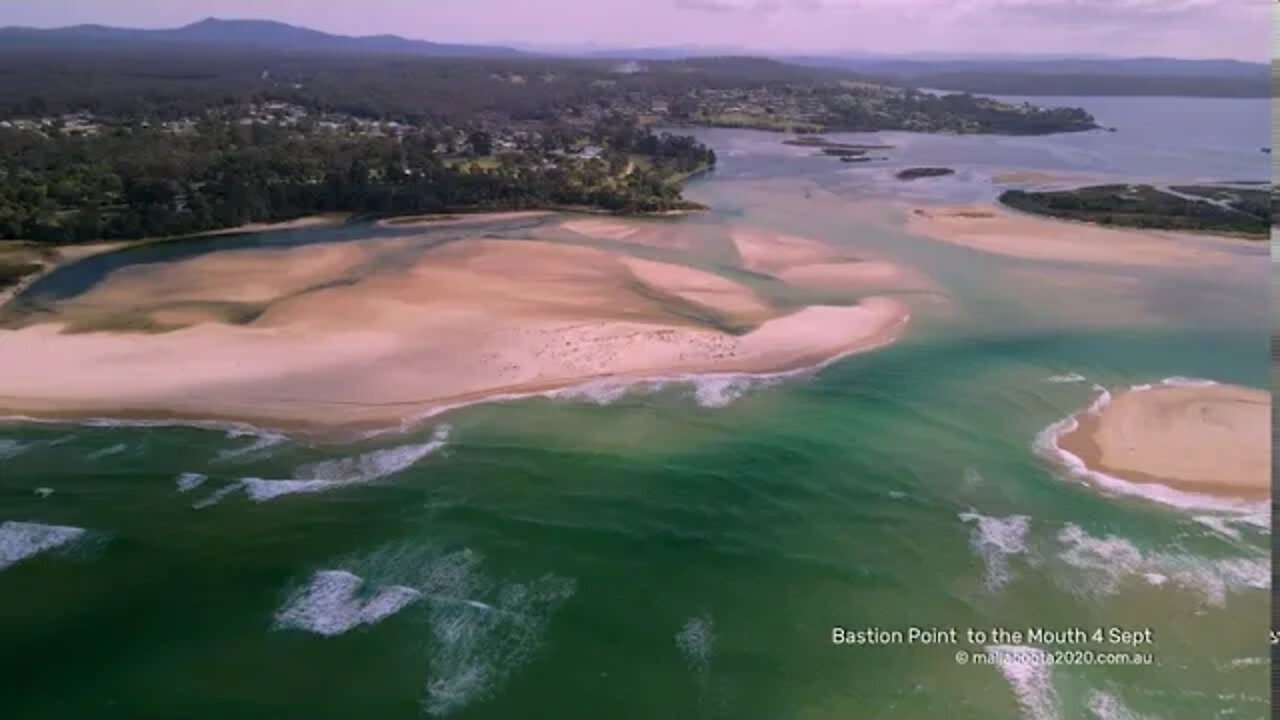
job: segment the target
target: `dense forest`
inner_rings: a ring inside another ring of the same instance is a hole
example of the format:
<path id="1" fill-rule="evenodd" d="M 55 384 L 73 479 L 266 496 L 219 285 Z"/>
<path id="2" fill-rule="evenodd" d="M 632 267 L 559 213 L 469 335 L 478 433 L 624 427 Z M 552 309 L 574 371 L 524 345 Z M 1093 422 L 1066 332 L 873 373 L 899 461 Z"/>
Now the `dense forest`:
<path id="1" fill-rule="evenodd" d="M 385 215 L 440 212 L 468 209 L 513 209 L 556 206 L 586 206 L 622 212 L 656 212 L 690 207 L 673 178 L 715 164 L 714 152 L 688 138 L 654 133 L 628 125 L 600 126 L 590 136 L 604 151 L 596 158 L 565 156 L 552 165 L 544 148 L 531 146 L 495 156 L 487 155 L 493 140 L 481 130 L 470 134 L 467 152 L 486 162 L 459 162 L 437 154 L 438 139 L 428 132 L 414 132 L 398 138 L 354 133 L 304 133 L 272 126 L 208 121 L 191 133 L 175 134 L 158 129 L 120 130 L 82 137 L 49 137 L 36 133 L 0 129 L 0 154 L 7 160 L 0 172 L 0 237 L 59 242 L 176 235 L 335 211 Z"/>

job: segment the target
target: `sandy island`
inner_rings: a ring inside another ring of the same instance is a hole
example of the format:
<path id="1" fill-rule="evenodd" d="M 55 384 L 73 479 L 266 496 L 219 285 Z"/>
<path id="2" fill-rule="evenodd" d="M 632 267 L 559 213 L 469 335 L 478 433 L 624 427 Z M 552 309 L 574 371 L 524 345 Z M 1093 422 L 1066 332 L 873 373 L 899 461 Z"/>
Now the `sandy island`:
<path id="1" fill-rule="evenodd" d="M 1156 483 L 1188 491 L 1252 499 L 1265 499 L 1271 496 L 1271 395 L 1264 390 L 1228 385 L 1180 386 L 1161 385 L 1151 389 L 1123 391 L 1098 413 L 1085 412 L 1075 417 L 1079 427 L 1058 437 L 1059 448 L 1080 458 L 1092 470 L 1135 483 Z"/>
<path id="2" fill-rule="evenodd" d="M 292 247 L 220 251 L 173 262 L 125 267 L 26 327 L 0 331 L 0 414 L 61 418 L 122 417 L 237 420 L 284 430 L 319 432 L 386 427 L 445 408 L 506 396 L 544 392 L 606 378 L 642 378 L 701 373 L 770 373 L 807 367 L 890 343 L 902 333 L 910 315 L 906 305 L 888 297 L 863 295 L 857 304 L 774 307 L 735 279 L 687 265 L 642 259 L 610 248 L 527 240 L 470 239 L 418 246 L 412 236 Z M 69 324 L 80 323 L 83 331 L 111 313 L 132 313 L 175 328 L 165 332 L 64 332 Z M 221 303 L 248 303 L 257 310 L 238 325 L 210 309 Z M 766 235 L 752 251 L 752 264 L 774 265 Z M 779 242 L 776 249 L 788 267 L 795 248 Z M 606 242 L 622 235 L 616 227 L 602 227 Z"/>
<path id="3" fill-rule="evenodd" d="M 915 234 L 990 253 L 1027 259 L 1144 266 L 1193 265 L 1230 261 L 1230 253 L 1212 247 L 1211 242 L 1187 243 L 1187 236 L 1168 231 L 1108 228 L 1092 224 L 1039 217 L 1016 212 L 994 205 L 915 208 L 908 213 L 907 230 Z"/>

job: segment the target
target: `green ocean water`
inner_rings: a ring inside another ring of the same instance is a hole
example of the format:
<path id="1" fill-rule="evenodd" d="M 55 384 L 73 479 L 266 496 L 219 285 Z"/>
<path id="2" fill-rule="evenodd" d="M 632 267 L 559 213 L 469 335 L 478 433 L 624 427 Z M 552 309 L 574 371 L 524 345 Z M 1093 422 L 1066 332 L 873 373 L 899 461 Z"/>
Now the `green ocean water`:
<path id="1" fill-rule="evenodd" d="M 908 235 L 897 228 L 900 209 L 865 205 L 868 183 L 880 194 L 902 193 L 885 178 L 778 145 L 776 135 L 713 131 L 724 166 L 689 189 L 716 212 L 686 221 L 703 233 L 703 263 L 714 268 L 729 224 L 770 228 L 908 264 L 934 279 L 940 292 L 907 295 L 915 316 L 903 342 L 811 372 L 778 378 L 710 377 L 625 388 L 599 384 L 572 393 L 465 408 L 362 441 L 323 443 L 233 428 L 6 423 L 0 428 L 0 718 L 883 718 L 887 719 L 1268 718 L 1269 511 L 1184 507 L 1087 485 L 1035 450 L 1042 431 L 1110 390 L 1182 376 L 1269 387 L 1269 267 L 1266 248 L 1243 248 L 1232 264 L 1201 269 L 1083 267 L 992 256 Z M 1124 140 L 1082 138 L 924 138 L 934 152 L 986 158 L 954 180 L 908 190 L 936 201 L 985 197 L 991 167 L 1063 169 L 1098 152 L 1134 176 L 1194 177 L 1195 156 L 1178 165 L 1158 138 L 1126 155 L 1087 143 Z M 1149 652 L 1154 665 L 984 666 L 955 659 L 999 642 L 967 642 L 966 629 L 1151 629 L 1154 643 L 1135 648 L 1014 642 L 1024 655 L 1056 650 Z M 955 628 L 959 644 L 835 646 L 835 628 Z M 1260 142 L 1240 132 L 1238 154 L 1213 155 L 1241 180 L 1270 173 Z M 41 292 L 75 293 L 102 271 L 86 264 L 50 281 Z M 249 238 L 247 242 L 304 242 L 369 232 L 359 228 Z M 1240 104 L 1238 123 L 1253 128 L 1254 105 Z M 547 234 L 549 229 L 497 229 L 496 234 Z M 1185 112 L 1184 138 L 1199 131 Z"/>

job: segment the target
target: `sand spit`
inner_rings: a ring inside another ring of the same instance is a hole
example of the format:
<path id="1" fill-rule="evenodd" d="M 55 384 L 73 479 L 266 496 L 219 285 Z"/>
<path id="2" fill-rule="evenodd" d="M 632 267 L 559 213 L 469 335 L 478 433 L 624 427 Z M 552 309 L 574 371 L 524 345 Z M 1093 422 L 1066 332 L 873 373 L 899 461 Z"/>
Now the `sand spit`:
<path id="1" fill-rule="evenodd" d="M 1231 256 L 1224 250 L 1216 250 L 1206 241 L 1191 243 L 1186 236 L 1170 232 L 1107 228 L 1090 224 L 1043 218 L 1014 212 L 992 205 L 913 208 L 908 215 L 907 228 L 909 232 L 985 252 L 1027 259 L 1144 266 L 1197 265 L 1229 261 Z"/>
<path id="2" fill-rule="evenodd" d="M 1068 429 L 1057 438 L 1060 449 L 1079 458 L 1091 470 L 1129 482 L 1166 485 L 1180 490 L 1255 500 L 1271 497 L 1270 452 L 1271 396 L 1267 392 L 1253 388 L 1213 384 L 1191 385 L 1179 383 L 1150 387 L 1140 387 L 1117 394 L 1109 403 L 1098 403 L 1093 410 L 1076 415 L 1074 429 Z"/>
<path id="3" fill-rule="evenodd" d="M 0 332 L 0 414 L 62 418 L 100 417 L 233 419 L 266 427 L 318 432 L 383 428 L 439 409 L 513 395 L 545 392 L 593 381 L 707 373 L 772 373 L 807 367 L 890 342 L 902 332 L 909 315 L 906 305 L 884 297 L 869 297 L 852 306 L 810 306 L 798 310 L 773 308 L 734 280 L 688 266 L 644 260 L 610 250 L 525 240 L 462 240 L 406 257 L 400 246 L 378 241 L 213 253 L 144 270 L 117 273 L 91 292 L 97 309 L 149 304 L 158 296 L 268 300 L 263 312 L 242 326 L 208 322 L 159 334 L 103 332 L 64 333 L 58 321 Z M 376 262 L 380 252 L 390 249 L 396 262 Z M 372 259 L 376 270 L 356 272 Z"/>

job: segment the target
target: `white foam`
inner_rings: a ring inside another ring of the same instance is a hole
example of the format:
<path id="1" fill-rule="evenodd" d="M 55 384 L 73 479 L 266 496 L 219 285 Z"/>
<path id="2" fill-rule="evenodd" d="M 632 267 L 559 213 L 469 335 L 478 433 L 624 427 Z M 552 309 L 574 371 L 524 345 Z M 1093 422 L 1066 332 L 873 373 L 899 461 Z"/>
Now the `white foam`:
<path id="1" fill-rule="evenodd" d="M 127 444 L 120 443 L 92 452 L 85 457 L 90 460 L 95 460 L 119 454 L 125 452 L 128 448 Z"/>
<path id="2" fill-rule="evenodd" d="M 984 582 L 989 590 L 996 591 L 1005 586 L 1012 578 L 1008 558 L 1027 552 L 1026 540 L 1030 527 L 1030 518 L 1018 515 L 1003 517 L 989 517 L 973 512 L 966 512 L 958 515 L 964 523 L 977 523 L 971 535 L 971 546 L 984 562 L 985 568 Z"/>
<path id="3" fill-rule="evenodd" d="M 475 701 L 492 695 L 510 675 L 531 660 L 541 645 L 546 626 L 554 610 L 572 595 L 575 589 L 574 581 L 548 575 L 529 583 L 497 584 L 480 574 L 480 556 L 465 550 L 442 558 L 424 586 L 429 603 L 431 628 L 433 637 L 424 701 L 425 712 L 436 716 L 449 715 Z"/>
<path id="4" fill-rule="evenodd" d="M 54 489 L 49 487 L 39 487 L 34 490 L 34 494 L 38 497 L 42 499 L 46 498 L 50 496 L 54 493 Z"/>
<path id="5" fill-rule="evenodd" d="M 69 544 L 82 537 L 86 531 L 76 527 L 47 525 L 36 523 L 7 521 L 0 524 L 0 570 L 43 552 Z"/>
<path id="6" fill-rule="evenodd" d="M 265 432 L 255 432 L 251 433 L 241 430 L 232 430 L 227 433 L 228 437 L 235 438 L 247 436 L 251 436 L 255 438 L 251 444 L 243 447 L 221 451 L 214 459 L 218 462 L 223 462 L 240 459 L 260 452 L 288 441 L 288 437 L 281 434 Z"/>
<path id="7" fill-rule="evenodd" d="M 1086 377 L 1077 373 L 1071 373 L 1067 374 L 1050 376 L 1045 382 L 1062 384 L 1071 383 L 1080 383 L 1088 381 Z"/>
<path id="8" fill-rule="evenodd" d="M 371 482 L 405 470 L 444 446 L 451 431 L 450 425 L 441 425 L 435 429 L 428 443 L 406 445 L 374 451 L 353 458 L 325 461 L 303 466 L 297 470 L 294 477 L 300 479 L 307 478 L 341 484 L 358 484 Z"/>
<path id="9" fill-rule="evenodd" d="M 1052 667 L 1047 653 L 1039 648 L 1014 645 L 994 645 L 985 647 L 987 654 L 1008 683 L 1026 720 L 1056 720 L 1059 716 L 1059 698 L 1052 679 Z"/>
<path id="10" fill-rule="evenodd" d="M 1130 578 L 1142 577 L 1150 585 L 1158 587 L 1174 587 L 1197 594 L 1206 604 L 1217 607 L 1225 606 L 1231 595 L 1253 590 L 1266 591 L 1271 587 L 1271 561 L 1267 556 L 1247 557 L 1206 558 L 1179 552 L 1151 551 L 1145 552 L 1128 540 L 1114 536 L 1094 537 L 1075 524 L 1068 524 L 1058 533 L 1057 540 L 1064 548 L 1058 558 L 1079 571 L 1081 577 L 1068 580 L 1068 587 L 1076 593 L 1101 596 L 1117 594 Z"/>
<path id="11" fill-rule="evenodd" d="M 1095 690 L 1090 693 L 1087 705 L 1089 711 L 1095 720 L 1156 720 L 1147 716 L 1138 714 L 1127 707 L 1116 695 L 1102 691 Z"/>
<path id="12" fill-rule="evenodd" d="M 962 478 L 962 482 L 964 489 L 971 491 L 975 489 L 983 483 L 983 478 L 979 471 L 975 467 L 969 466 L 963 469 Z"/>
<path id="13" fill-rule="evenodd" d="M 288 495 L 326 492 L 350 484 L 341 482 L 320 480 L 269 480 L 257 478 L 244 478 L 239 484 L 245 491 L 249 498 L 255 502 L 264 502 Z"/>
<path id="14" fill-rule="evenodd" d="M 378 450 L 353 457 L 319 462 L 302 466 L 295 473 L 295 479 L 282 479 L 244 478 L 219 490 L 194 506 L 199 509 L 215 504 L 241 488 L 253 502 L 265 502 L 289 495 L 322 493 L 356 485 L 367 484 L 403 471 L 445 446 L 451 429 L 449 425 L 440 425 L 427 443 L 405 445 Z"/>
<path id="15" fill-rule="evenodd" d="M 179 492 L 185 493 L 195 489 L 208 480 L 207 476 L 199 473 L 194 473 L 188 472 L 178 475 L 175 481 Z"/>
<path id="16" fill-rule="evenodd" d="M 417 589 L 396 585 L 382 587 L 362 598 L 361 591 L 365 584 L 363 578 L 342 570 L 316 571 L 308 585 L 295 593 L 275 616 L 275 627 L 303 630 L 329 637 L 339 635 L 362 625 L 372 625 L 396 613 L 422 597 Z"/>
<path id="17" fill-rule="evenodd" d="M 1216 381 L 1205 379 L 1175 376 L 1162 379 L 1161 384 L 1174 387 L 1206 387 L 1218 385 Z"/>
<path id="18" fill-rule="evenodd" d="M 1198 515 L 1191 518 L 1196 522 L 1210 529 L 1219 534 L 1234 540 L 1240 540 L 1242 537 L 1240 531 L 1231 525 L 1230 518 L 1218 515 Z"/>
<path id="19" fill-rule="evenodd" d="M 689 667 L 697 673 L 706 673 L 709 669 L 713 654 L 715 638 L 713 619 L 707 613 L 700 616 L 690 618 L 676 635 L 675 640 L 677 646 Z"/>
<path id="20" fill-rule="evenodd" d="M 0 460 L 10 459 L 27 451 L 31 446 L 12 439 L 0 439 Z"/>
<path id="21" fill-rule="evenodd" d="M 699 406 L 706 408 L 722 408 L 727 407 L 747 393 L 752 388 L 772 384 L 775 380 L 744 375 L 708 375 L 691 379 L 694 389 L 695 400 Z"/>
<path id="22" fill-rule="evenodd" d="M 243 488 L 243 481 L 238 481 L 229 484 L 215 491 L 201 500 L 196 502 L 192 506 L 193 509 L 203 509 L 215 505 L 233 493 Z"/>

